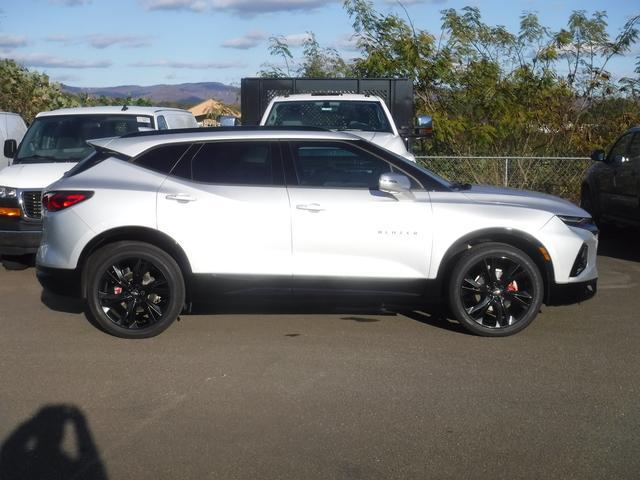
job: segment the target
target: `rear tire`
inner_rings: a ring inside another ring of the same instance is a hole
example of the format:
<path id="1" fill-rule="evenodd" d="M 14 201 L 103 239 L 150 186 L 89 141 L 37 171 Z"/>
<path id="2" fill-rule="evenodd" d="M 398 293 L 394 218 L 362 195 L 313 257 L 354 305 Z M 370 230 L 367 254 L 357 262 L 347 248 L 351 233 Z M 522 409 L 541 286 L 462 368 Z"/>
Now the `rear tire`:
<path id="1" fill-rule="evenodd" d="M 481 336 L 496 337 L 513 335 L 527 327 L 535 318 L 542 304 L 544 288 L 542 277 L 538 268 L 528 255 L 518 249 L 507 244 L 497 243 L 488 243 L 472 247 L 461 256 L 453 269 L 448 288 L 449 305 L 454 316 L 466 329 Z"/>
<path id="2" fill-rule="evenodd" d="M 164 251 L 152 245 L 140 242 L 124 241 L 107 245 L 91 255 L 87 262 L 84 278 L 89 319 L 106 332 L 118 337 L 133 339 L 154 337 L 164 331 L 176 320 L 184 305 L 185 289 L 182 273 L 176 261 Z"/>

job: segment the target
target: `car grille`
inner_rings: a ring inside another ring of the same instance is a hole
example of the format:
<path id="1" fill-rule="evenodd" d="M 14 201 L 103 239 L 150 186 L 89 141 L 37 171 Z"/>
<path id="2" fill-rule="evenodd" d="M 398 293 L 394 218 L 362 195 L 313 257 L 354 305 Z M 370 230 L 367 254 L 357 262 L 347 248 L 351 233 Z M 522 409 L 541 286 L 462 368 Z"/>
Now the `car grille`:
<path id="1" fill-rule="evenodd" d="M 40 191 L 23 191 L 22 194 L 22 204 L 25 217 L 33 219 L 41 219 L 42 215 L 42 204 L 41 200 L 42 192 Z"/>

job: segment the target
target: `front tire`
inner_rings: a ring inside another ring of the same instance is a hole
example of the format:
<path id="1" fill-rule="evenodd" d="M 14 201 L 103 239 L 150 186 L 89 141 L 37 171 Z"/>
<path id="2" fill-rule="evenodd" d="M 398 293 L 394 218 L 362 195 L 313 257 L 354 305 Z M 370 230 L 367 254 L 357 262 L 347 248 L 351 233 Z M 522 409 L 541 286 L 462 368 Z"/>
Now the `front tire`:
<path id="1" fill-rule="evenodd" d="M 117 337 L 133 339 L 153 337 L 164 331 L 176 320 L 184 305 L 185 293 L 184 281 L 180 268 L 172 257 L 162 250 L 152 245 L 140 242 L 125 241 L 108 245 L 95 252 L 89 259 L 85 270 L 86 298 L 89 317 L 103 330 Z"/>
<path id="2" fill-rule="evenodd" d="M 478 335 L 495 337 L 512 335 L 526 328 L 535 318 L 542 304 L 544 287 L 542 277 L 538 268 L 528 255 L 518 249 L 507 244 L 497 243 L 488 243 L 472 247 L 461 256 L 453 269 L 448 288 L 449 304 L 455 318 L 468 330 Z"/>

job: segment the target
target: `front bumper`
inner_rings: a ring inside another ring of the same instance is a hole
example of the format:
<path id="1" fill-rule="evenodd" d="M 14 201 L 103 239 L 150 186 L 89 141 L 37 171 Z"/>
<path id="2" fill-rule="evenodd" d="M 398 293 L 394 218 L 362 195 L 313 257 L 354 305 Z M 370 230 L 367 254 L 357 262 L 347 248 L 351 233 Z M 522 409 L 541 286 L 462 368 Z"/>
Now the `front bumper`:
<path id="1" fill-rule="evenodd" d="M 547 303 L 549 305 L 566 305 L 583 302 L 593 297 L 597 291 L 597 278 L 586 281 L 574 283 L 560 284 L 555 283 L 551 286 Z"/>
<path id="2" fill-rule="evenodd" d="M 13 255 L 34 254 L 37 252 L 40 242 L 42 234 L 40 230 L 33 231 L 25 230 L 0 230 L 0 255 Z"/>

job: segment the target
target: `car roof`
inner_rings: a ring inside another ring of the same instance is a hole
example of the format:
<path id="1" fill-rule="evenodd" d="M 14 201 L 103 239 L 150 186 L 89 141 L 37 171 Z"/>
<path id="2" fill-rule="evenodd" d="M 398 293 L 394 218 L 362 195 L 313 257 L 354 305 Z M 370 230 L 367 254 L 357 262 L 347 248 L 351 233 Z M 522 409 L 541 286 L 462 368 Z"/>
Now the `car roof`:
<path id="1" fill-rule="evenodd" d="M 37 118 L 42 117 L 64 115 L 78 115 L 101 114 L 141 115 L 153 115 L 159 112 L 169 111 L 191 114 L 185 110 L 173 108 L 153 106 L 122 106 L 98 106 L 94 107 L 66 108 L 43 112 L 38 113 Z"/>
<path id="2" fill-rule="evenodd" d="M 202 142 L 218 140 L 235 140 L 239 141 L 258 140 L 276 140 L 280 139 L 295 140 L 309 139 L 314 140 L 360 140 L 360 138 L 349 133 L 318 129 L 307 129 L 256 127 L 233 127 L 227 128 L 213 127 L 205 128 L 166 130 L 136 134 L 132 134 L 121 137 L 90 140 L 86 142 L 97 148 L 112 151 L 130 157 L 134 157 L 153 147 L 166 144 Z"/>
<path id="3" fill-rule="evenodd" d="M 358 94 L 335 92 L 320 92 L 316 93 L 294 94 L 283 96 L 274 97 L 273 102 L 313 101 L 325 101 L 329 100 L 338 101 L 383 101 L 380 97 L 374 95 L 364 94 Z"/>

